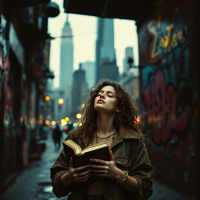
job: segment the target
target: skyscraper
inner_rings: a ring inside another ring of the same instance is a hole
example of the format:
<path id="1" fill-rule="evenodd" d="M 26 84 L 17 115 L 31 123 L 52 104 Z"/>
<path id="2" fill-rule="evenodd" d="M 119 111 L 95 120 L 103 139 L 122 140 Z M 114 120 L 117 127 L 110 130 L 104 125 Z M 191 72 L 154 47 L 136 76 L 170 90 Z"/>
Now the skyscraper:
<path id="1" fill-rule="evenodd" d="M 95 84 L 95 66 L 94 62 L 88 61 L 84 63 L 82 63 L 82 69 L 85 70 L 86 78 L 86 82 L 90 90 Z"/>
<path id="2" fill-rule="evenodd" d="M 61 39 L 61 43 L 60 62 L 60 88 L 62 88 L 66 87 L 67 84 L 72 84 L 73 72 L 73 43 L 72 30 L 70 26 L 70 24 L 68 20 L 68 16 L 65 24 L 62 30 L 62 35 L 65 36 Z"/>
<path id="3" fill-rule="evenodd" d="M 85 80 L 85 72 L 82 68 L 82 66 L 83 65 L 79 64 L 79 70 L 76 70 L 73 75 L 73 79 L 72 94 L 71 99 L 72 97 L 72 114 L 76 114 L 77 110 L 80 110 L 81 108 L 81 96 L 83 93 L 82 94 L 83 89 L 85 86 L 86 85 Z"/>
<path id="4" fill-rule="evenodd" d="M 96 50 L 96 57 L 95 61 L 96 61 L 95 65 L 96 71 L 96 82 L 98 82 L 100 78 L 100 68 L 104 59 L 108 60 L 110 62 L 115 62 L 116 60 L 115 56 L 114 41 L 114 26 L 113 19 L 98 18 L 97 21 L 97 31 Z"/>

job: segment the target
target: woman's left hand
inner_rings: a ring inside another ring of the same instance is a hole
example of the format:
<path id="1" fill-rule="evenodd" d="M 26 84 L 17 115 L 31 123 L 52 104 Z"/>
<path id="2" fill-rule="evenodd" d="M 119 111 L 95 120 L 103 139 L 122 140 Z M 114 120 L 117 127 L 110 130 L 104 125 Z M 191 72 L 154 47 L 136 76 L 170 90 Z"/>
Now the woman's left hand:
<path id="1" fill-rule="evenodd" d="M 112 151 L 108 152 L 110 153 L 111 160 L 110 161 L 106 161 L 98 159 L 90 159 L 90 161 L 98 163 L 97 164 L 97 165 L 90 165 L 92 164 L 87 165 L 90 169 L 91 167 L 91 172 L 93 172 L 95 176 L 100 176 L 104 177 L 117 179 L 117 180 L 122 178 L 122 180 L 124 176 L 124 172 L 118 168 L 116 166 L 113 155 L 112 156 Z M 101 164 L 102 165 L 98 165 L 99 162 L 99 164 Z"/>

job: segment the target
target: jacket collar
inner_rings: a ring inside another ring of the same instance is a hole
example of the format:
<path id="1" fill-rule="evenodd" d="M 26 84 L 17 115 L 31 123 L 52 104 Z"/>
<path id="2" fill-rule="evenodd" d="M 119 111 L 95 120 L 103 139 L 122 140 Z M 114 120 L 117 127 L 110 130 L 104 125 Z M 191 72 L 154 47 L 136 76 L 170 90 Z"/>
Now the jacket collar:
<path id="1" fill-rule="evenodd" d="M 127 128 L 126 128 L 121 125 L 119 129 L 119 131 L 117 135 L 117 138 L 128 139 L 140 139 L 140 135 L 135 131 L 133 129 Z"/>

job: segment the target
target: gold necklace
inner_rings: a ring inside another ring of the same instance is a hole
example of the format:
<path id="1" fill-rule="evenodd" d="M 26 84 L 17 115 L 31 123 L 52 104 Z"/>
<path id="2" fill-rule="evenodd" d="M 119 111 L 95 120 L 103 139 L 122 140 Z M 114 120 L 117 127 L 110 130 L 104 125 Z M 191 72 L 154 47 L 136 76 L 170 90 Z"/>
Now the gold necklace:
<path id="1" fill-rule="evenodd" d="M 107 139 L 107 141 L 109 141 L 111 136 L 113 136 L 112 139 L 111 145 L 114 139 L 115 133 L 117 132 L 114 132 L 114 133 L 106 137 L 101 138 L 99 137 L 98 136 L 96 132 L 96 143 L 98 143 L 98 140 L 101 139 Z"/>

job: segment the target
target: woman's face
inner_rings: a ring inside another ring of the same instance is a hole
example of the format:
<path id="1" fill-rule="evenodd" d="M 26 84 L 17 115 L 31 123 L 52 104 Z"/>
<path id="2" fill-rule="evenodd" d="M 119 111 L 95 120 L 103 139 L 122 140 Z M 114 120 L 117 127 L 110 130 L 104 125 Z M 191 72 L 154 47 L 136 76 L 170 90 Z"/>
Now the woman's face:
<path id="1" fill-rule="evenodd" d="M 117 110 L 117 99 L 115 89 L 111 86 L 105 86 L 99 91 L 95 99 L 94 104 L 94 109 L 99 112 L 110 113 L 115 113 Z"/>

